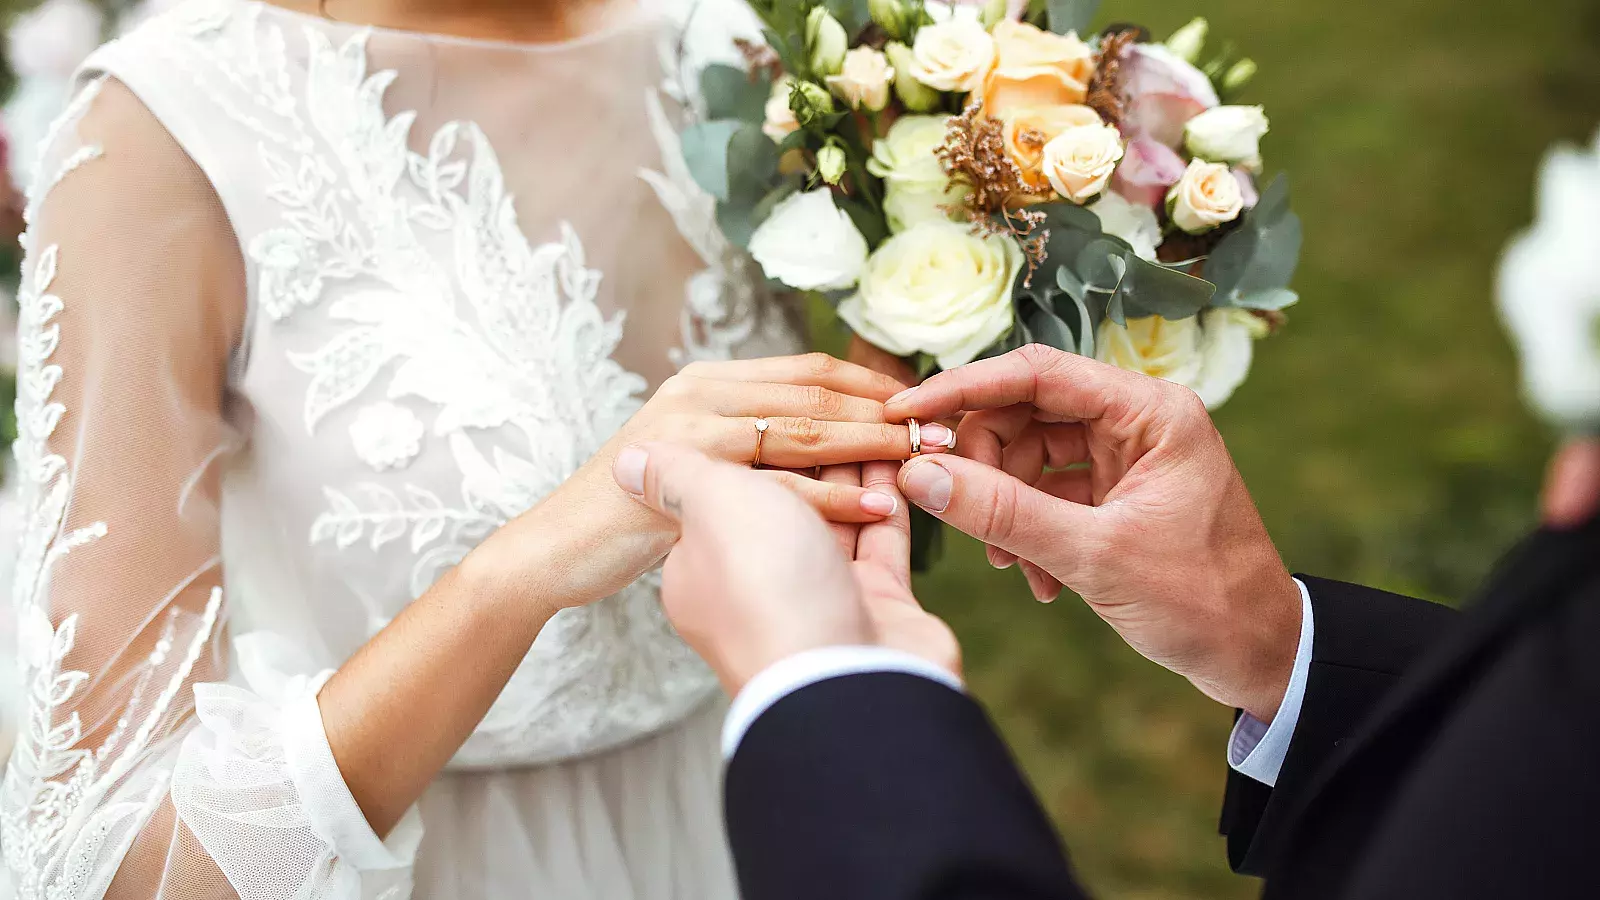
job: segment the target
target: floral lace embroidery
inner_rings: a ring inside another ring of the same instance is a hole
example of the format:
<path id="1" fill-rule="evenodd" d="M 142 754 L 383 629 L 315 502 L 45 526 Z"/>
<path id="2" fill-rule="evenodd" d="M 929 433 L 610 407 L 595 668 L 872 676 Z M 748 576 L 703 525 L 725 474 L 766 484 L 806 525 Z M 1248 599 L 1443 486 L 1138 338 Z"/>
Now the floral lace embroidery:
<path id="1" fill-rule="evenodd" d="M 61 339 L 57 317 L 65 305 L 50 289 L 57 271 L 59 248 L 55 244 L 41 250 L 19 293 L 20 357 L 16 411 L 20 434 L 14 445 L 16 471 L 22 482 L 21 508 L 26 516 L 11 598 L 21 625 L 20 658 L 29 706 L 0 789 L 0 847 L 20 898 L 76 898 L 93 894 L 92 875 L 105 869 L 96 864 L 118 819 L 147 817 L 163 793 L 165 772 L 153 772 L 140 802 L 99 805 L 133 769 L 170 710 L 215 627 L 221 604 L 221 589 L 214 589 L 199 623 L 175 609 L 166 616 L 161 637 L 136 676 L 129 700 L 108 737 L 96 748 L 82 747 L 83 723 L 71 705 L 91 675 L 62 666 L 74 645 L 80 619 L 74 613 L 53 626 L 45 598 L 50 572 L 63 558 L 105 536 L 108 528 L 100 521 L 62 533 L 73 478 L 67 460 L 51 450 L 48 443 L 66 408 L 51 398 L 63 370 L 50 360 Z M 86 812 L 88 817 L 72 833 L 67 826 Z M 57 174 L 40 183 L 47 190 L 61 179 Z M 174 662 L 173 652 L 181 643 L 185 653 Z M 153 698 L 148 697 L 152 685 L 160 688 Z"/>
<path id="2" fill-rule="evenodd" d="M 350 427 L 352 442 L 359 457 L 376 471 L 406 467 L 419 453 L 426 428 L 420 419 L 409 410 L 396 404 L 384 402 L 363 407 Z"/>
<path id="3" fill-rule="evenodd" d="M 335 45 L 322 30 L 305 28 L 304 84 L 297 88 L 281 29 L 263 20 L 261 6 L 247 3 L 229 24 L 203 16 L 168 58 L 235 121 L 256 133 L 265 194 L 280 208 L 281 223 L 245 239 L 260 311 L 269 323 L 283 322 L 316 307 L 338 330 L 320 346 L 288 357 L 310 379 L 300 414 L 309 435 L 329 416 L 379 389 L 389 401 L 417 400 L 429 409 L 428 435 L 444 444 L 460 476 L 459 499 L 441 495 L 436 485 L 375 480 L 323 486 L 325 509 L 310 526 L 311 542 L 377 551 L 398 543 L 412 553 L 409 588 L 418 596 L 484 537 L 558 487 L 639 408 L 647 382 L 611 358 L 623 335 L 623 316 L 604 317 L 595 302 L 601 274 L 588 268 L 577 233 L 563 225 L 558 241 L 534 246 L 522 234 L 495 150 L 476 123 L 453 121 L 429 135 L 424 153 L 409 149 L 414 112 L 386 115 L 382 103 L 395 71 L 367 72 L 366 31 Z M 620 733 L 641 733 L 671 722 L 715 689 L 708 672 L 674 634 L 659 610 L 656 582 L 645 578 L 608 601 L 557 615 L 457 760 L 469 765 L 572 755 Z M 359 458 L 376 471 L 393 467 L 410 447 L 395 450 L 393 416 L 381 441 L 373 417 L 358 413 L 351 435 Z M 387 614 L 369 603 L 368 628 L 386 625 Z"/>

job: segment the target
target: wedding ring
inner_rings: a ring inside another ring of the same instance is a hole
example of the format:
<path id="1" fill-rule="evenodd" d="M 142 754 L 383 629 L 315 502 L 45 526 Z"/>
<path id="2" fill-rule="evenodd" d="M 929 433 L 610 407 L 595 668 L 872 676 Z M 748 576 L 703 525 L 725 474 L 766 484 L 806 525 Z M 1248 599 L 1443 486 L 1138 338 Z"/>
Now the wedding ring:
<path id="1" fill-rule="evenodd" d="M 922 440 L 920 423 L 915 419 L 908 419 L 907 422 L 909 430 L 910 438 L 911 455 L 916 456 L 922 452 Z"/>
<path id="2" fill-rule="evenodd" d="M 761 455 L 764 436 L 769 427 L 769 423 L 767 419 L 763 418 L 757 418 L 754 423 L 756 434 L 756 443 L 752 468 L 761 468 Z"/>

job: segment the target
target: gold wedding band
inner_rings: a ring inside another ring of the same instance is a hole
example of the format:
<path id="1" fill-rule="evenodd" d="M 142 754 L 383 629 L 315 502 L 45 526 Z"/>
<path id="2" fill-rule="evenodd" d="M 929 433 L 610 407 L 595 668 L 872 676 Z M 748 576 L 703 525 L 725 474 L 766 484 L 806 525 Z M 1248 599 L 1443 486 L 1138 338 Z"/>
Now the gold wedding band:
<path id="1" fill-rule="evenodd" d="M 769 427 L 769 423 L 767 419 L 763 418 L 757 418 L 754 423 L 756 434 L 756 443 L 752 468 L 761 468 L 761 456 L 764 436 Z"/>
<path id="2" fill-rule="evenodd" d="M 915 418 L 907 420 L 910 437 L 911 455 L 916 456 L 922 452 L 922 446 L 921 427 L 919 422 Z"/>

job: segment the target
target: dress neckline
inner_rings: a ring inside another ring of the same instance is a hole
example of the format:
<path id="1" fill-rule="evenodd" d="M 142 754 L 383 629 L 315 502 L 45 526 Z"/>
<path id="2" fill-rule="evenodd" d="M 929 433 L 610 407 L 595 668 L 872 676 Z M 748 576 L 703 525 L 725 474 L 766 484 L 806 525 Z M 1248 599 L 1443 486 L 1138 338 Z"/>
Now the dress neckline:
<path id="1" fill-rule="evenodd" d="M 632 11 L 603 27 L 567 40 L 542 42 L 479 38 L 440 32 L 414 30 L 322 17 L 264 0 L 241 0 L 245 5 L 257 7 L 268 13 L 299 22 L 308 27 L 330 27 L 399 39 L 466 48 L 540 55 L 574 51 L 606 43 L 657 23 L 660 15 L 648 9 L 646 2 L 635 3 Z"/>

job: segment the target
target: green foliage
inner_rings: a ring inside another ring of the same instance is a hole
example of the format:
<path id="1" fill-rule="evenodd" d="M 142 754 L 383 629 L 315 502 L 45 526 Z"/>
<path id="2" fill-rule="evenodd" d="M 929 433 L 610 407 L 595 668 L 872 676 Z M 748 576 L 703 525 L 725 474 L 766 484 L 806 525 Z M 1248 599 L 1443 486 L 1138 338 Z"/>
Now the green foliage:
<path id="1" fill-rule="evenodd" d="M 771 93 L 773 83 L 765 73 L 750 74 L 736 67 L 720 64 L 706 66 L 701 75 L 701 91 L 706 103 L 708 118 L 713 120 L 724 119 L 738 120 L 759 125 L 765 121 L 765 105 Z"/>
<path id="2" fill-rule="evenodd" d="M 1100 4 L 1100 0 L 1045 0 L 1049 30 L 1059 34 L 1075 31 L 1081 35 L 1087 35 Z"/>
<path id="3" fill-rule="evenodd" d="M 1217 286 L 1216 305 L 1258 309 L 1280 309 L 1295 302 L 1297 295 L 1288 289 L 1297 268 L 1302 244 L 1302 230 L 1299 218 L 1289 207 L 1287 178 L 1279 175 L 1263 193 L 1257 205 L 1245 215 L 1239 227 L 1221 241 L 1206 260 L 1205 274 Z"/>
<path id="4" fill-rule="evenodd" d="M 996 351 L 1001 352 L 1031 340 L 1087 356 L 1093 356 L 1095 335 L 1104 318 L 1124 325 L 1127 319 L 1158 315 L 1170 319 L 1189 318 L 1208 306 L 1215 290 L 1211 283 L 1141 257 L 1122 239 L 1103 233 L 1094 213 L 1066 202 L 1033 207 L 1046 216 L 1042 227 L 1049 229 L 1045 260 L 1030 282 L 1017 284 L 1018 327 Z"/>

